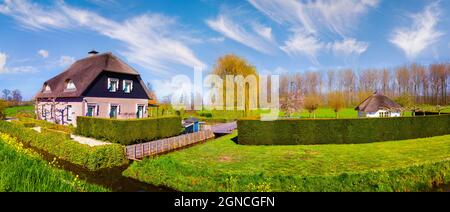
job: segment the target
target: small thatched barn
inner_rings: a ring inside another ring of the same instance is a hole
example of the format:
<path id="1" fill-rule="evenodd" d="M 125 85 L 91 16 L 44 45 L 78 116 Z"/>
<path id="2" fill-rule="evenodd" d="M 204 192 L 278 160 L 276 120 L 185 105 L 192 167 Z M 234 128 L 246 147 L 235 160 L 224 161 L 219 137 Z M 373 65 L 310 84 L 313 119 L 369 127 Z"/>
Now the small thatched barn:
<path id="1" fill-rule="evenodd" d="M 354 109 L 358 111 L 358 116 L 361 117 L 400 117 L 401 115 L 401 106 L 392 100 L 378 92 L 375 92 L 375 93 L 366 99 L 359 105 Z"/>

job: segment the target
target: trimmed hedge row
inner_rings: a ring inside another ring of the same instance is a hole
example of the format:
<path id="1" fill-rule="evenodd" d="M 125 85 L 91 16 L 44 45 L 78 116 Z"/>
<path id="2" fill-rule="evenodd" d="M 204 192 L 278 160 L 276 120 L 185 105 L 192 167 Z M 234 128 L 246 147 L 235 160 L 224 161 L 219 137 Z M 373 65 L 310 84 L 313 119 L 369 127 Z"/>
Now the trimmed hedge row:
<path id="1" fill-rule="evenodd" d="M 125 120 L 83 117 L 77 117 L 77 123 L 76 134 L 83 136 L 90 137 L 115 143 L 119 143 L 125 145 L 130 145 L 130 144 L 146 142 L 157 139 L 175 136 L 180 134 L 183 130 L 180 117 L 166 117 L 156 118 L 134 119 Z"/>
<path id="2" fill-rule="evenodd" d="M 450 134 L 450 115 L 442 115 L 440 116 L 406 117 L 392 118 L 372 118 L 350 119 L 283 119 L 272 121 L 262 121 L 254 119 L 244 119 L 238 120 L 238 131 L 239 135 L 238 140 L 239 144 L 250 145 L 290 145 L 327 144 L 350 144 L 363 143 L 420 138 Z"/>
<path id="3" fill-rule="evenodd" d="M 113 144 L 93 147 L 75 142 L 66 138 L 66 134 L 58 133 L 56 135 L 54 130 L 46 130 L 42 133 L 39 133 L 31 129 L 26 128 L 18 124 L 5 122 L 6 121 L 0 121 L 0 132 L 8 134 L 22 142 L 38 149 L 40 149 L 75 164 L 85 167 L 90 170 L 96 170 L 104 168 L 109 168 L 124 165 L 128 163 L 125 154 L 123 146 L 117 144 Z"/>
<path id="4" fill-rule="evenodd" d="M 59 137 L 62 139 L 71 139 L 71 134 L 66 132 L 53 129 L 45 128 L 41 128 L 41 133 L 45 134 L 50 136 Z"/>

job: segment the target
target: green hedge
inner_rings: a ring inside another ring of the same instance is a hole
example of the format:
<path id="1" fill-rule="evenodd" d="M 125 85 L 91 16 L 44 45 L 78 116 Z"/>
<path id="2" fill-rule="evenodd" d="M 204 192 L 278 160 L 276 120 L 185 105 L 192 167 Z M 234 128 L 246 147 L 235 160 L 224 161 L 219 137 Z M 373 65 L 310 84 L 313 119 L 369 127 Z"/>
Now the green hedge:
<path id="1" fill-rule="evenodd" d="M 123 120 L 86 117 L 77 117 L 77 123 L 76 134 L 88 137 L 90 137 L 115 143 L 119 143 L 124 145 L 128 145 L 136 143 L 146 142 L 157 139 L 175 136 L 182 133 L 183 129 L 181 125 L 181 117 L 166 117 L 156 118 L 134 119 Z"/>
<path id="2" fill-rule="evenodd" d="M 50 136 L 59 137 L 62 139 L 71 139 L 71 134 L 67 132 L 57 130 L 53 129 L 45 128 L 41 128 L 41 133 L 46 134 Z"/>
<path id="3" fill-rule="evenodd" d="M 47 152 L 75 164 L 83 166 L 90 170 L 96 170 L 104 168 L 109 168 L 124 165 L 128 163 L 125 154 L 123 146 L 116 144 L 114 144 L 92 147 L 68 139 L 60 133 L 55 136 L 54 131 L 46 130 L 46 133 L 39 133 L 31 129 L 26 128 L 18 124 L 5 122 L 6 121 L 0 121 L 0 132 L 8 134 L 22 142 L 36 148 Z"/>
<path id="4" fill-rule="evenodd" d="M 372 118 L 350 119 L 284 119 L 272 121 L 262 121 L 254 119 L 246 119 L 238 120 L 238 129 L 239 135 L 238 140 L 239 144 L 252 145 L 287 145 L 310 144 L 345 144 L 366 143 L 393 140 L 399 140 L 419 138 L 450 134 L 450 115 L 442 115 L 440 116 L 408 117 L 390 118 Z"/>

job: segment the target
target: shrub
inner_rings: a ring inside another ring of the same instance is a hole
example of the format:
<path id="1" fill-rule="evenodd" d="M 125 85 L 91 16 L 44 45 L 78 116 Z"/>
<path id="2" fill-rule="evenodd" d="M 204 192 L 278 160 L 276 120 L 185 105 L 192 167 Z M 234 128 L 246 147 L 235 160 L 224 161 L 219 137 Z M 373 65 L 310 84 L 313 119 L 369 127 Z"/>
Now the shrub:
<path id="1" fill-rule="evenodd" d="M 181 124 L 181 117 L 166 117 L 156 118 L 134 119 L 127 120 L 109 119 L 86 117 L 77 117 L 77 123 L 76 134 L 80 135 L 108 141 L 125 145 L 150 141 L 152 140 L 174 136 L 180 134 L 183 130 Z"/>
<path id="2" fill-rule="evenodd" d="M 39 133 L 31 129 L 26 128 L 18 124 L 0 121 L 0 132 L 6 133 L 16 138 L 21 142 L 54 155 L 72 163 L 83 166 L 90 170 L 96 170 L 104 168 L 109 168 L 123 165 L 128 163 L 125 154 L 123 146 L 117 144 L 113 144 L 93 147 L 75 142 L 75 141 L 67 139 L 66 135 L 58 132 L 56 136 L 54 130 L 46 129 L 44 133 Z"/>
<path id="3" fill-rule="evenodd" d="M 398 140 L 419 138 L 449 134 L 450 132 L 450 115 L 442 115 L 440 116 L 410 117 L 390 118 L 339 119 L 318 119 L 314 120 L 308 119 L 282 119 L 269 122 L 252 119 L 248 119 L 238 120 L 238 129 L 239 135 L 238 142 L 241 144 L 254 145 L 286 145 L 309 144 L 337 144 L 366 143 L 393 140 Z"/>

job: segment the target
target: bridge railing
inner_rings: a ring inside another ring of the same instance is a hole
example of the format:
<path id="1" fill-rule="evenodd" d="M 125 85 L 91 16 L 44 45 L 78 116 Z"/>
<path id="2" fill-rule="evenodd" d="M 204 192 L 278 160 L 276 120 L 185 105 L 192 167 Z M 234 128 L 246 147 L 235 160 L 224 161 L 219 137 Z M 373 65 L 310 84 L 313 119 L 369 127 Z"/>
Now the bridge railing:
<path id="1" fill-rule="evenodd" d="M 168 152 L 184 147 L 214 138 L 214 132 L 209 130 L 202 131 L 193 133 L 185 134 L 169 138 L 139 144 L 131 145 L 125 147 L 125 151 L 128 158 L 134 160 L 144 158 L 142 157 L 152 156 Z"/>

